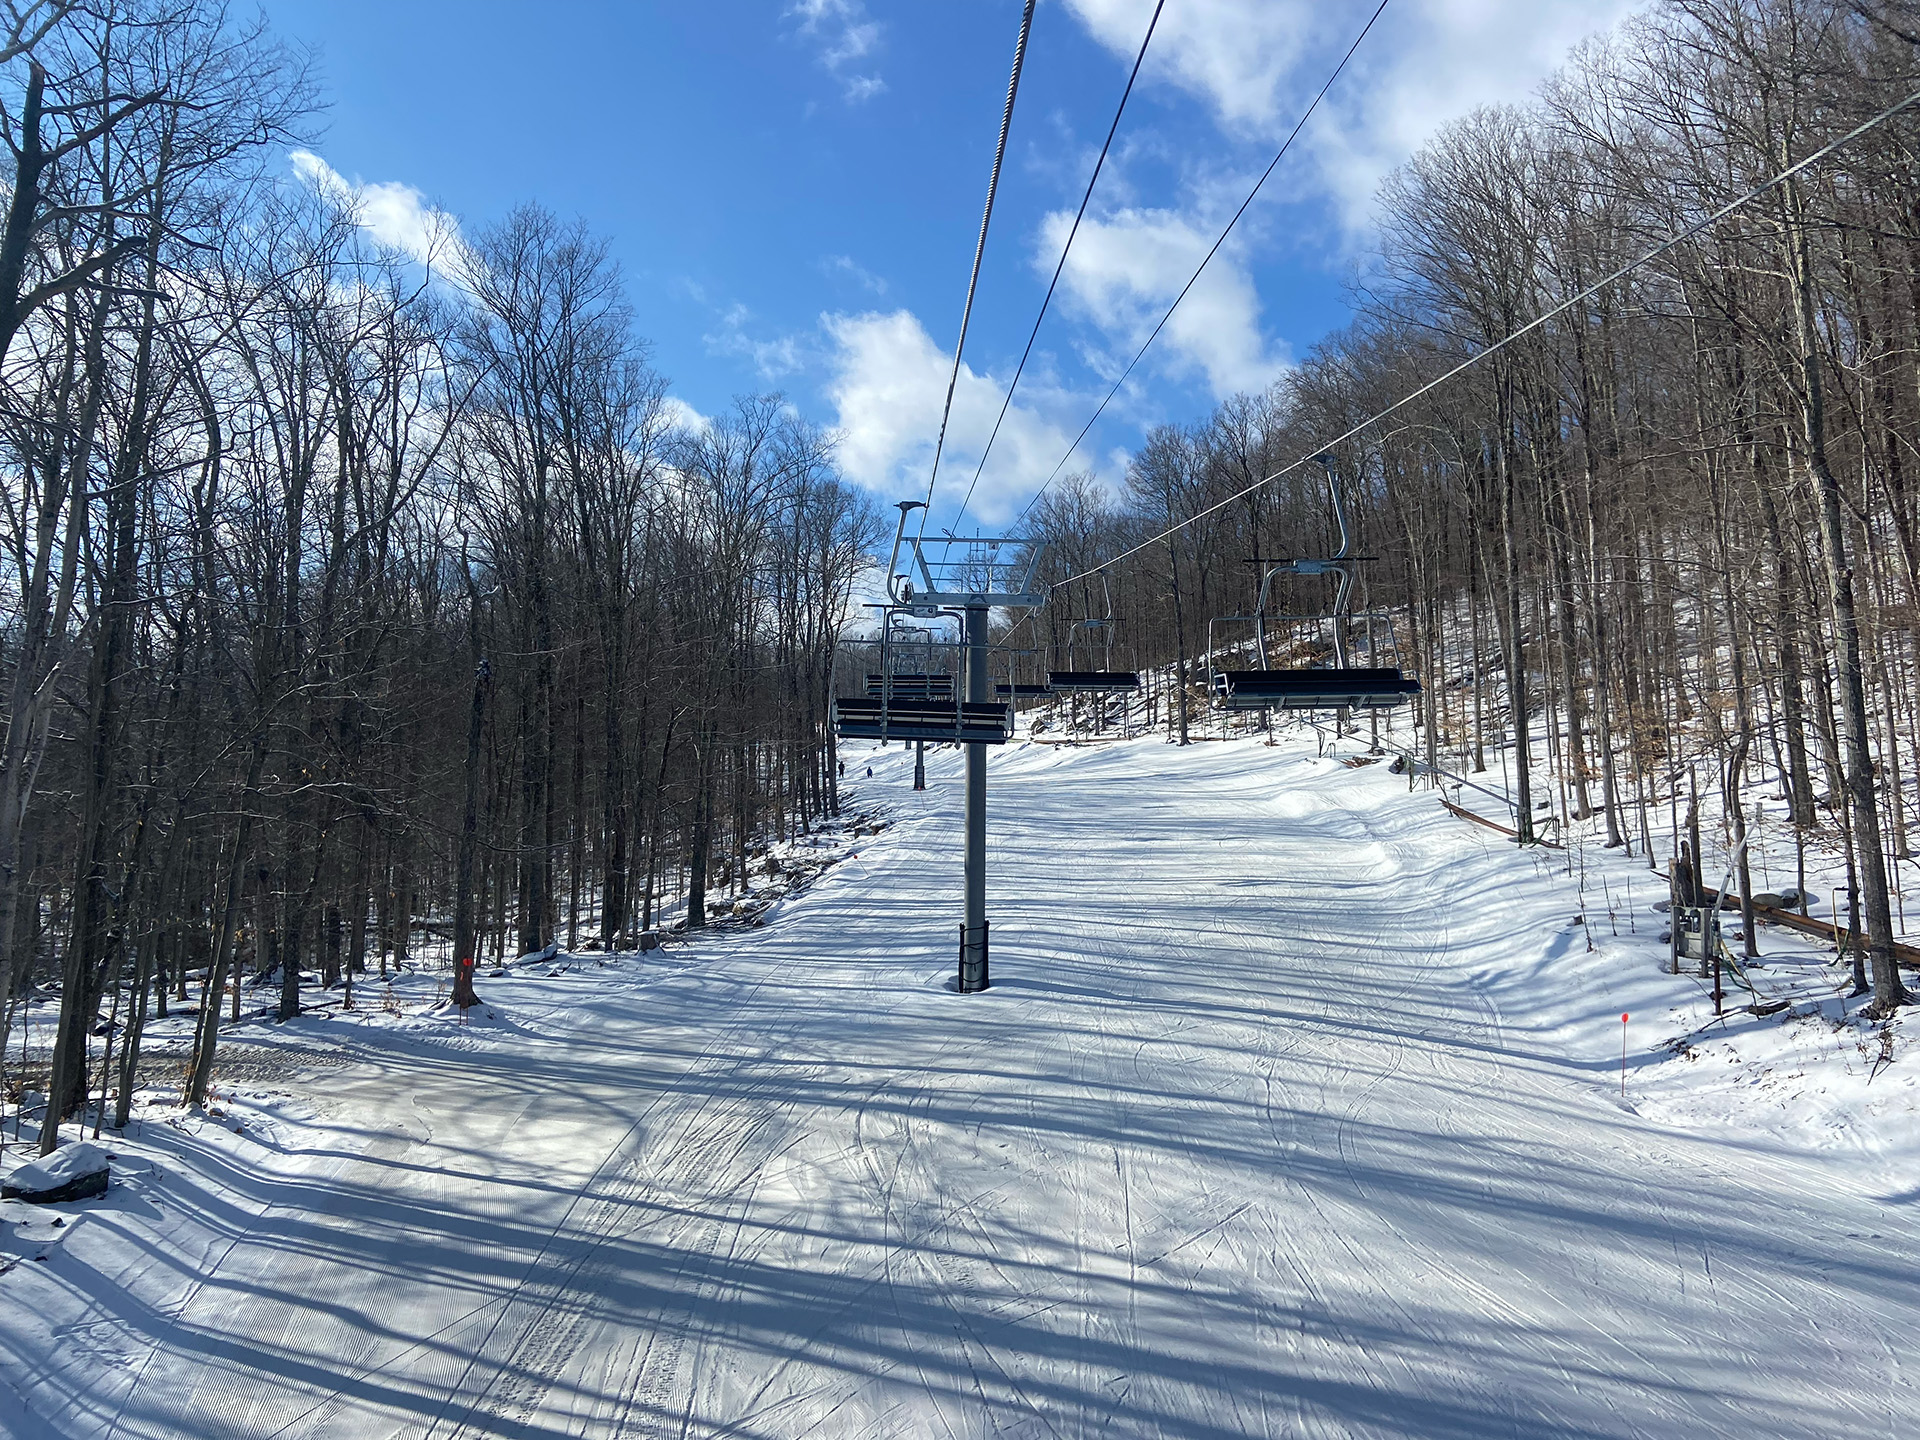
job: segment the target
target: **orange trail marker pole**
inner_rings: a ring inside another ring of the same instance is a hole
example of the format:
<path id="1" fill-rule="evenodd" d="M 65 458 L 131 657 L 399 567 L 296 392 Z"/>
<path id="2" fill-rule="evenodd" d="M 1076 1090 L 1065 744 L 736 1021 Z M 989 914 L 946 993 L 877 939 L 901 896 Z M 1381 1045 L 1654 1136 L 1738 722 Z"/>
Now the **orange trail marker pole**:
<path id="1" fill-rule="evenodd" d="M 1624 1099 L 1626 1087 L 1627 1031 L 1628 1013 L 1623 1012 L 1621 1017 L 1622 1025 L 1621 1095 Z"/>

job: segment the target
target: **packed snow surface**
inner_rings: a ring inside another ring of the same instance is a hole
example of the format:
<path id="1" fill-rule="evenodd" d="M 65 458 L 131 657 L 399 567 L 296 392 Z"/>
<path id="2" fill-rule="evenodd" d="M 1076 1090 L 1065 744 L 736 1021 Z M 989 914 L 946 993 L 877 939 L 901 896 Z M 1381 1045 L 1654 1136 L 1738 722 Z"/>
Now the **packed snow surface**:
<path id="1" fill-rule="evenodd" d="M 951 994 L 960 866 L 958 756 L 930 755 L 928 793 L 910 792 L 910 755 L 879 750 L 857 794 L 896 822 L 764 924 L 607 965 L 482 980 L 489 1018 L 392 1029 L 314 1022 L 348 1062 L 314 1069 L 287 1096 L 226 1095 L 218 1118 L 156 1108 L 116 1147 L 116 1187 L 59 1233 L 14 1221 L 16 1266 L 0 1277 L 0 1429 L 29 1436 L 835 1436 L 1896 1437 L 1920 1434 L 1920 1405 L 1900 1358 L 1920 1331 L 1913 1059 L 1875 1065 L 1812 1006 L 1795 1022 L 1742 1016 L 1704 1033 L 1698 982 L 1661 975 L 1650 876 L 1629 923 L 1579 924 L 1566 858 L 1517 853 L 1377 766 L 1352 769 L 1295 744 L 1135 742 L 1080 748 L 1012 745 L 992 758 L 992 991 Z M 1795 1059 L 1832 1094 L 1772 1096 Z"/>

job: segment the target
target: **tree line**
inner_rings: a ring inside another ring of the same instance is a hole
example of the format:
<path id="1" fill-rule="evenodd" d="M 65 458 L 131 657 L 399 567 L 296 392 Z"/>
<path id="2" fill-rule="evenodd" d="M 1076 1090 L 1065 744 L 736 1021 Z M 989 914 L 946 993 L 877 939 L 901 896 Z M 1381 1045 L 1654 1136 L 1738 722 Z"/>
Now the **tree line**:
<path id="1" fill-rule="evenodd" d="M 1781 184 L 1767 181 L 1920 90 L 1920 6 L 1843 0 L 1665 0 L 1574 54 L 1530 104 L 1482 109 L 1442 129 L 1382 187 L 1379 250 L 1355 295 L 1356 316 L 1265 394 L 1231 398 L 1199 423 L 1158 428 L 1137 451 L 1117 497 L 1082 476 L 1043 495 L 1031 518 L 1059 579 L 1154 540 L 1106 573 L 1138 663 L 1173 665 L 1195 687 L 1210 616 L 1250 611 L 1261 559 L 1331 554 L 1331 516 L 1320 468 L 1300 462 L 1359 426 L 1331 457 L 1357 530 L 1369 602 L 1399 616 L 1403 653 L 1424 687 L 1414 719 L 1425 762 L 1484 770 L 1490 744 L 1541 761 L 1514 767 L 1514 823 L 1525 840 L 1547 814 L 1598 820 L 1610 845 L 1637 848 L 1653 863 L 1663 813 L 1700 869 L 1700 791 L 1716 794 L 1741 895 L 1754 892 L 1746 850 L 1761 785 L 1787 799 L 1803 883 L 1808 847 L 1845 864 L 1857 990 L 1885 1015 L 1907 998 L 1892 952 L 1900 864 L 1912 861 L 1920 726 L 1920 110 L 1907 108 Z M 1569 301 L 1573 304 L 1468 371 L 1372 424 L 1387 406 Z M 1756 188 L 1761 194 L 1616 280 L 1615 272 Z M 1279 599 L 1296 610 L 1326 606 L 1325 581 L 1299 580 Z M 1181 736 L 1197 693 L 1170 720 Z"/>
<path id="2" fill-rule="evenodd" d="M 88 1093 L 126 1120 L 145 1021 L 178 1007 L 198 1012 L 186 1098 L 204 1102 L 223 1018 L 238 1020 L 263 982 L 277 1017 L 291 1018 L 324 986 L 351 1005 L 357 977 L 407 964 L 427 945 L 453 957 L 451 1002 L 473 1003 L 476 967 L 548 946 L 619 948 L 665 920 L 704 925 L 712 887 L 742 886 L 753 847 L 807 830 L 839 803 L 828 713 L 834 645 L 878 530 L 871 504 L 837 475 L 832 438 L 777 396 L 748 396 L 706 421 L 671 403 L 604 240 L 531 204 L 467 234 L 447 223 L 430 254 L 405 255 L 371 241 L 349 192 L 289 175 L 286 158 L 319 103 L 310 60 L 216 0 L 36 0 L 4 6 L 0 124 L 14 163 L 0 240 L 0 488 L 5 505 L 0 624 L 0 1053 L 25 1002 L 58 991 L 46 1147 Z M 104 1025 L 111 1065 L 88 1048 Z"/>

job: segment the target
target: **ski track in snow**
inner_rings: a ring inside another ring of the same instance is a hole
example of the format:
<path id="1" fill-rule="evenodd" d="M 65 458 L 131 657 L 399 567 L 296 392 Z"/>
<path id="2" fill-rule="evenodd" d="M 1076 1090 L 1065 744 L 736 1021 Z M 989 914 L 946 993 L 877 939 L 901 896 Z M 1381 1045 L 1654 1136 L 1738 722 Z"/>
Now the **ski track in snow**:
<path id="1" fill-rule="evenodd" d="M 1525 862 L 1385 774 L 1249 742 L 1177 748 L 1145 740 L 1080 751 L 1017 746 L 993 757 L 989 850 L 994 989 L 968 998 L 946 991 L 957 931 L 959 757 L 930 754 L 928 794 L 909 791 L 910 755 L 877 751 L 861 797 L 889 805 L 896 823 L 759 930 L 698 942 L 694 963 L 625 966 L 558 979 L 551 1007 L 494 1044 L 350 1041 L 356 1064 L 314 1079 L 314 1115 L 252 1158 L 180 1132 L 191 1167 L 122 1183 L 118 1207 L 88 1212 L 49 1261 L 0 1276 L 0 1356 L 18 1403 L 0 1409 L 0 1433 L 93 1437 L 1084 1437 L 1899 1437 L 1920 1431 L 1896 1342 L 1920 1331 L 1912 1176 L 1893 1201 L 1841 1161 L 1744 1132 L 1654 1124 L 1615 1098 L 1612 1072 L 1504 1017 L 1476 973 L 1572 943 L 1508 893 L 1533 877 Z"/>

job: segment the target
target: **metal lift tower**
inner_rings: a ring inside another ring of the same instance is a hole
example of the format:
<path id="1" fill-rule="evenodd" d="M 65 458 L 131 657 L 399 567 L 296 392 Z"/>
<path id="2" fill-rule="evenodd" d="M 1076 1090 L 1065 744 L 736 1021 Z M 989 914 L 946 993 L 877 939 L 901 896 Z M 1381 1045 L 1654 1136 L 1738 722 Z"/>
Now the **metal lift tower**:
<path id="1" fill-rule="evenodd" d="M 988 625 L 992 609 L 1033 609 L 1044 603 L 1045 595 L 1034 592 L 1032 576 L 1039 552 L 1029 541 L 1007 538 L 906 535 L 910 513 L 925 507 L 919 502 L 899 502 L 900 520 L 888 569 L 888 590 L 893 603 L 924 619 L 951 613 L 961 618 L 965 651 L 965 699 L 972 704 L 992 704 L 995 689 L 989 671 Z M 965 785 L 964 898 L 957 987 L 963 994 L 984 990 L 990 985 L 985 856 L 987 760 L 986 744 L 965 738 Z"/>

